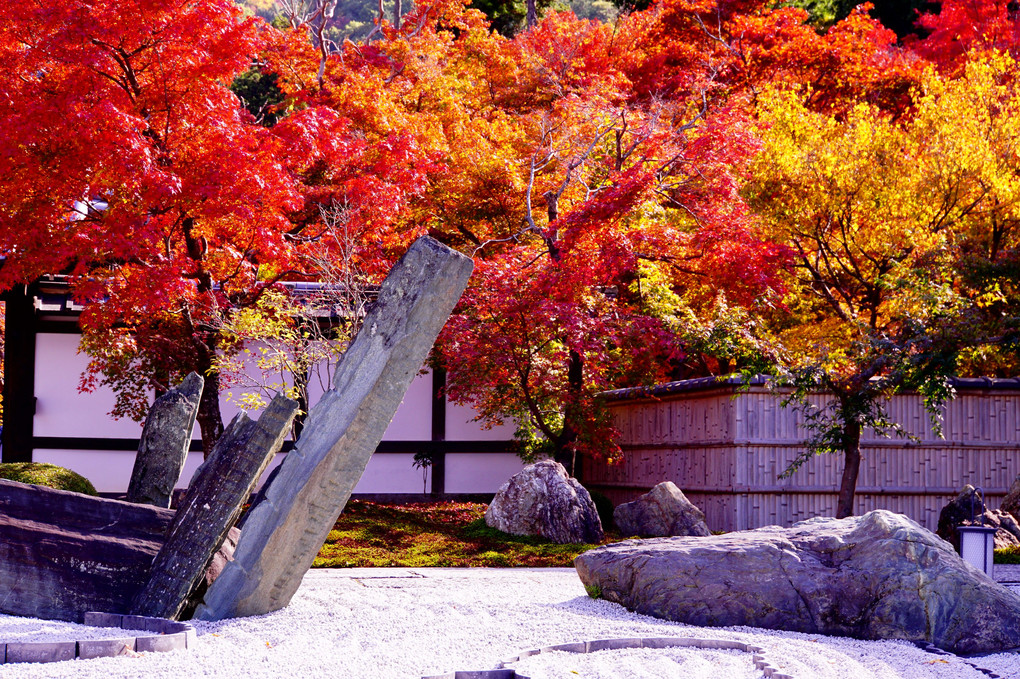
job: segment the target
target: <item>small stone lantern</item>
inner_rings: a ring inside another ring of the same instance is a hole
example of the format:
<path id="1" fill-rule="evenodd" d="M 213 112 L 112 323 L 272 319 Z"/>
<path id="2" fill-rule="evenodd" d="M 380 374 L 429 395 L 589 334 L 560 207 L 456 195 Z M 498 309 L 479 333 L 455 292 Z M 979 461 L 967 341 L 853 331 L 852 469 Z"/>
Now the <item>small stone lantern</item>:
<path id="1" fill-rule="evenodd" d="M 983 571 L 989 578 L 993 577 L 994 543 L 994 538 L 997 528 L 984 525 L 984 510 L 983 493 L 979 487 L 975 492 L 975 496 L 980 494 L 981 500 L 980 505 L 981 521 L 980 525 L 969 525 L 957 527 L 960 540 L 960 553 L 962 558 L 976 568 Z"/>

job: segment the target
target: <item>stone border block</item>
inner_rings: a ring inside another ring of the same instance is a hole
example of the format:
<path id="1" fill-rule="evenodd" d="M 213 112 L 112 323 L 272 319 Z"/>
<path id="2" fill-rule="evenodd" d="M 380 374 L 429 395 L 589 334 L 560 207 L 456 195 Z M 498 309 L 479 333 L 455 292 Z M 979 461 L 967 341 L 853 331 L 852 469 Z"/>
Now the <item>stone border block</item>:
<path id="1" fill-rule="evenodd" d="M 182 650 L 187 648 L 187 641 L 186 634 L 182 632 L 174 634 L 154 636 L 140 637 L 136 639 L 136 650 L 139 652 L 167 652 L 175 650 Z"/>
<path id="2" fill-rule="evenodd" d="M 76 657 L 77 644 L 74 640 L 66 642 L 38 642 L 10 643 L 6 644 L 6 663 L 45 663 L 72 660 Z"/>
<path id="3" fill-rule="evenodd" d="M 557 651 L 578 653 L 582 653 L 586 652 L 586 642 L 577 642 L 575 643 L 571 643 L 545 647 L 539 650 L 543 653 L 553 651 Z"/>
<path id="4" fill-rule="evenodd" d="M 619 639 L 612 639 L 596 640 L 587 642 L 585 653 L 591 653 L 604 650 L 617 650 L 635 648 L 640 648 L 642 645 L 642 639 L 638 638 L 621 638 Z"/>
<path id="5" fill-rule="evenodd" d="M 442 675 L 427 676 L 421 679 L 530 679 L 505 666 L 535 655 L 555 651 L 575 653 L 586 653 L 604 650 L 617 650 L 633 648 L 663 649 L 673 647 L 698 648 L 708 650 L 737 650 L 752 654 L 753 666 L 769 679 L 794 679 L 791 675 L 780 672 L 765 659 L 764 650 L 758 646 L 737 641 L 718 639 L 704 639 L 685 637 L 660 637 L 656 638 L 632 638 L 606 639 L 562 644 L 523 651 L 519 655 L 501 662 L 497 669 L 485 671 L 455 672 Z"/>
<path id="6" fill-rule="evenodd" d="M 136 639 L 131 637 L 114 639 L 90 640 L 78 641 L 77 657 L 83 659 L 90 659 L 102 657 L 114 657 L 134 654 L 136 649 Z"/>
<path id="7" fill-rule="evenodd" d="M 128 655 L 138 652 L 164 652 L 196 647 L 197 633 L 192 625 L 167 619 L 96 612 L 86 612 L 83 617 L 85 626 L 116 628 L 154 633 L 154 636 L 127 637 L 112 639 L 42 643 L 0 644 L 0 664 L 18 662 L 54 662 L 78 658 L 87 659 Z"/>
<path id="8" fill-rule="evenodd" d="M 643 639 L 642 647 L 650 649 L 658 649 L 676 647 L 697 647 L 696 640 L 685 638 L 667 638 L 647 638 Z"/>
<path id="9" fill-rule="evenodd" d="M 123 615 L 122 618 L 121 628 L 128 630 L 151 631 L 148 627 L 152 619 L 144 616 L 130 615 Z"/>
<path id="10" fill-rule="evenodd" d="M 98 612 L 85 612 L 83 625 L 98 627 L 112 627 L 123 628 L 123 615 L 117 614 Z"/>

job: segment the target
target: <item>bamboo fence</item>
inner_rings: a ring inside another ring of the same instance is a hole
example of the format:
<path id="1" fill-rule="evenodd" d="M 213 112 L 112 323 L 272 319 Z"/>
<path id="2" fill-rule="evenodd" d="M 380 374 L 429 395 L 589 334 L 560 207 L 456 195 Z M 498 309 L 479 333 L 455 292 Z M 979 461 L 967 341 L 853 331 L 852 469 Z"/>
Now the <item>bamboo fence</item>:
<path id="1" fill-rule="evenodd" d="M 622 461 L 616 464 L 585 460 L 581 476 L 586 486 L 603 492 L 615 503 L 630 501 L 664 480 L 673 481 L 695 505 L 703 509 L 710 529 L 728 531 L 791 523 L 817 516 L 834 516 L 843 460 L 841 455 L 816 455 L 785 480 L 778 477 L 802 450 L 806 435 L 799 412 L 781 406 L 782 397 L 758 378 L 747 390 L 736 380 L 703 379 L 671 383 L 654 388 L 621 390 L 606 394 L 615 425 L 621 433 Z M 956 381 L 957 397 L 943 408 L 943 439 L 936 436 L 918 394 L 895 395 L 887 405 L 891 418 L 902 425 L 915 439 L 885 438 L 869 430 L 862 434 L 862 460 L 855 505 L 855 514 L 881 508 L 903 513 L 933 531 L 937 526 L 939 512 L 967 483 L 984 489 L 989 508 L 997 507 L 1020 471 L 1020 379 L 972 379 Z"/>

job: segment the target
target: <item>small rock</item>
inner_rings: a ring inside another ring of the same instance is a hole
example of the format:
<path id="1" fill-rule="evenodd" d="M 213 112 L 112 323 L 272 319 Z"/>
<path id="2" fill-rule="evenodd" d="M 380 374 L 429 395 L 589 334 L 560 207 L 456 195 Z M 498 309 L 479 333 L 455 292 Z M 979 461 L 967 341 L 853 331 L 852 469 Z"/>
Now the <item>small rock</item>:
<path id="1" fill-rule="evenodd" d="M 507 533 L 518 535 L 538 535 L 557 543 L 599 543 L 603 538 L 603 529 L 597 512 L 589 493 L 576 479 L 569 477 L 563 465 L 551 460 L 545 460 L 526 467 L 507 481 L 497 492 L 485 515 L 487 525 Z"/>
<path id="2" fill-rule="evenodd" d="M 1020 521 L 1020 474 L 1013 481 L 1009 489 L 1000 506 L 1001 510 L 1012 515 L 1014 519 Z"/>
<path id="3" fill-rule="evenodd" d="M 705 514 L 688 500 L 679 488 L 669 480 L 657 485 L 646 494 L 634 501 L 622 504 L 614 508 L 613 521 L 624 536 L 656 537 L 681 536 L 707 536 L 711 533 L 704 520 Z"/>
<path id="4" fill-rule="evenodd" d="M 986 525 L 997 529 L 994 539 L 996 549 L 1020 545 L 1020 525 L 1010 513 L 1002 510 L 986 510 L 974 487 L 968 484 L 961 491 L 957 498 L 946 505 L 940 513 L 937 531 L 938 535 L 952 544 L 959 552 L 960 540 L 957 527 L 971 525 Z"/>

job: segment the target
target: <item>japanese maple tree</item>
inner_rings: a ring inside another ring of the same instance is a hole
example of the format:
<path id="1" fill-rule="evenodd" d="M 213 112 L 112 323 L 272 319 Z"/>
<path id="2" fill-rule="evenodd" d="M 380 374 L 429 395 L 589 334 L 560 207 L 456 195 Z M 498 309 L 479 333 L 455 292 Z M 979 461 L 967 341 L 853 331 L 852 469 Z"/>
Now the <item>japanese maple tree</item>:
<path id="1" fill-rule="evenodd" d="M 161 388 L 192 368 L 207 376 L 199 418 L 206 451 L 222 429 L 218 400 L 218 375 L 212 366 L 218 347 L 218 319 L 231 308 L 253 304 L 264 287 L 294 266 L 292 235 L 305 202 L 301 180 L 322 159 L 351 155 L 338 134 L 342 120 L 329 110 L 306 108 L 271 129 L 258 126 L 227 87 L 236 74 L 247 69 L 263 42 L 265 27 L 225 1 L 196 3 L 170 0 L 163 2 L 24 2 L 7 8 L 0 32 L 0 62 L 6 75 L 0 88 L 1 150 L 0 183 L 7 198 L 0 210 L 0 288 L 31 281 L 45 273 L 69 273 L 76 299 L 89 302 L 82 316 L 84 347 L 93 357 L 85 387 L 106 381 L 118 391 L 117 415 L 134 414 L 146 404 L 146 389 Z"/>

